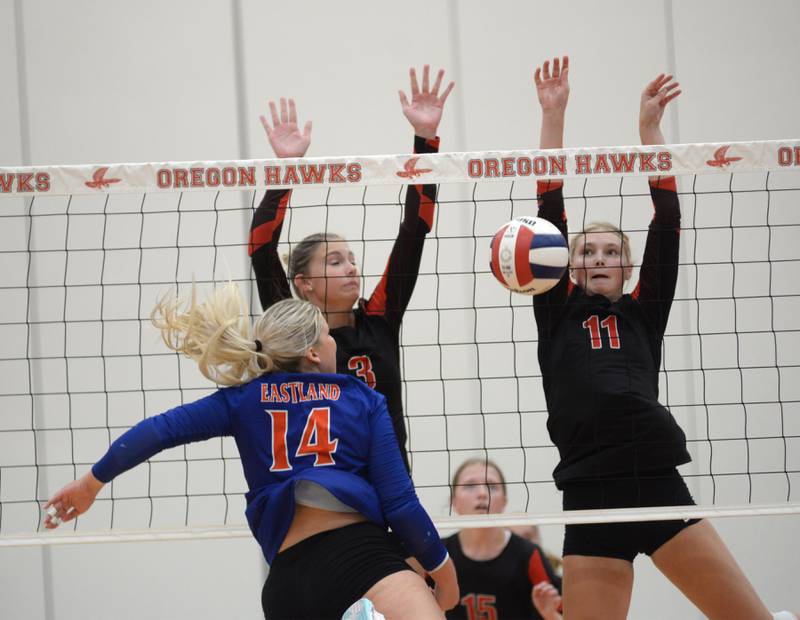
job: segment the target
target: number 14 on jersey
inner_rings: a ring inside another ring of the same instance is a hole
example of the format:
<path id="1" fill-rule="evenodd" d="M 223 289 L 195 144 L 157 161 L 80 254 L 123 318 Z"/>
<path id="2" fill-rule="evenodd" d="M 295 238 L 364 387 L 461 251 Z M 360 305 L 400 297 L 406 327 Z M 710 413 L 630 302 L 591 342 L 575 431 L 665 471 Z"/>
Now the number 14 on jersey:
<path id="1" fill-rule="evenodd" d="M 307 417 L 301 440 L 294 456 L 299 457 L 315 455 L 314 466 L 327 466 L 335 463 L 333 456 L 338 444 L 338 439 L 332 439 L 330 435 L 330 407 L 321 407 L 312 409 Z M 288 410 L 265 410 L 271 419 L 273 463 L 269 471 L 289 471 L 293 468 L 290 463 L 287 443 L 288 421 Z"/>

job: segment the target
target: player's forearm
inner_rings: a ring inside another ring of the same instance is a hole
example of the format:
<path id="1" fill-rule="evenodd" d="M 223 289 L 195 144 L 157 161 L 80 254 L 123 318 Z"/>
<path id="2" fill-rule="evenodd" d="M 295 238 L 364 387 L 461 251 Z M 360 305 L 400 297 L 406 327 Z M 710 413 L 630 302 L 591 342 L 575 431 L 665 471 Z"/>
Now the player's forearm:
<path id="1" fill-rule="evenodd" d="M 264 246 L 277 247 L 286 207 L 291 194 L 291 190 L 267 190 L 253 217 L 251 224 L 248 248 L 248 253 L 252 256 L 261 249 L 270 249 Z"/>
<path id="2" fill-rule="evenodd" d="M 92 467 L 90 475 L 101 483 L 107 483 L 126 471 L 145 461 L 165 448 L 154 426 L 152 417 L 144 420 L 129 430 L 112 443 L 105 455 Z"/>
<path id="3" fill-rule="evenodd" d="M 639 131 L 642 145 L 660 145 L 665 143 L 665 139 L 660 127 L 660 125 L 640 124 Z"/>
<path id="4" fill-rule="evenodd" d="M 552 149 L 563 148 L 563 142 L 565 115 L 565 110 L 543 110 L 541 130 L 540 131 L 540 141 L 539 145 L 541 149 Z"/>

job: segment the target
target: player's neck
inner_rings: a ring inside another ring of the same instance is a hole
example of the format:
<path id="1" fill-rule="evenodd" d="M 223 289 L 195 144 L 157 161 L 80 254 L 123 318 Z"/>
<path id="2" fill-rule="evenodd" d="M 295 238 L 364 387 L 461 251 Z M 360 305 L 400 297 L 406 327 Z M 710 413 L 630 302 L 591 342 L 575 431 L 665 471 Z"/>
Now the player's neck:
<path id="1" fill-rule="evenodd" d="M 355 315 L 351 307 L 350 309 L 334 310 L 328 310 L 324 311 L 324 314 L 330 330 L 342 327 L 348 326 L 352 327 L 355 326 Z"/>
<path id="2" fill-rule="evenodd" d="M 473 560 L 480 561 L 484 561 L 494 559 L 503 551 L 510 537 L 510 531 L 504 528 L 478 528 L 474 529 L 465 529 L 460 531 L 458 535 L 462 550 L 465 556 Z"/>

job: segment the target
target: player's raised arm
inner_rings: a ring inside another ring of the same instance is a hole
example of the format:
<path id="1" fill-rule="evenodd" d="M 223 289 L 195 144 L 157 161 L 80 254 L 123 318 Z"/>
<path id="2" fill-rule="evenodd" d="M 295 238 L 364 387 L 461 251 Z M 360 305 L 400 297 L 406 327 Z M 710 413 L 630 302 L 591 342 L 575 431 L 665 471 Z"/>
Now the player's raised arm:
<path id="1" fill-rule="evenodd" d="M 664 334 L 677 282 L 679 258 L 680 208 L 675 178 L 671 176 L 666 177 L 652 176 L 649 181 L 651 195 L 654 207 L 654 215 L 650 224 L 640 272 L 639 283 L 633 294 L 639 301 L 653 323 Z M 678 82 L 674 81 L 672 75 L 659 74 L 654 80 L 647 84 L 640 97 L 639 131 L 643 145 L 664 144 L 661 122 L 667 105 L 681 94 Z"/>
<path id="2" fill-rule="evenodd" d="M 681 94 L 678 82 L 673 81 L 673 75 L 660 74 L 646 86 L 641 95 L 639 121 L 639 131 L 642 145 L 652 145 L 661 144 L 665 142 L 661 127 L 661 121 L 667 105 Z"/>
<path id="3" fill-rule="evenodd" d="M 542 119 L 539 148 L 546 149 L 563 148 L 564 121 L 569 95 L 569 57 L 565 56 L 560 59 L 556 56 L 552 62 L 552 72 L 549 60 L 545 61 L 541 67 L 537 67 L 534 73 L 534 82 L 542 112 Z"/>
<path id="4" fill-rule="evenodd" d="M 292 297 L 284 268 L 277 253 L 277 246 L 291 190 L 268 190 L 254 215 L 251 226 L 248 248 L 256 278 L 261 306 L 265 309 L 279 300 Z M 306 121 L 302 133 L 297 123 L 297 113 L 295 100 L 281 98 L 278 107 L 274 101 L 269 102 L 270 119 L 261 114 L 260 120 L 275 155 L 280 158 L 303 157 L 310 146 L 312 126 L 312 121 Z"/>
<path id="5" fill-rule="evenodd" d="M 408 185 L 403 218 L 383 276 L 369 300 L 367 309 L 370 314 L 382 314 L 393 327 L 398 329 L 411 298 L 417 279 L 425 238 L 433 226 L 437 188 L 434 184 L 420 184 Z M 414 129 L 414 154 L 437 153 L 439 148 L 438 128 L 443 114 L 445 104 L 455 84 L 451 80 L 442 91 L 444 70 L 438 70 L 434 84 L 430 84 L 430 67 L 426 64 L 423 68 L 421 85 L 413 66 L 409 71 L 411 100 L 402 89 L 399 96 L 403 114 Z M 424 175 L 429 171 L 416 164 L 416 160 L 410 159 L 404 172 L 410 179 L 419 178 L 424 182 Z"/>
<path id="6" fill-rule="evenodd" d="M 534 82 L 542 113 L 540 136 L 540 149 L 563 148 L 563 139 L 566 107 L 569 99 L 569 56 L 553 58 L 552 65 L 548 59 L 541 67 L 537 67 L 534 73 Z M 567 225 L 563 194 L 563 180 L 537 182 L 538 216 L 553 223 L 567 239 Z M 538 329 L 545 334 L 550 332 L 568 296 L 569 276 L 566 272 L 560 282 L 549 291 L 534 298 L 535 315 Z"/>

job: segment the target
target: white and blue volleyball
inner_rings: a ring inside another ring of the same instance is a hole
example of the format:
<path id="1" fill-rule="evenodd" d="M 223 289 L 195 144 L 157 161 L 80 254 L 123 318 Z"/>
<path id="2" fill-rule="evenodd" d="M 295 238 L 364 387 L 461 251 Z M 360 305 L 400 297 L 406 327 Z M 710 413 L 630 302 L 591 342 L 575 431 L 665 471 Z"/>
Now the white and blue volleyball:
<path id="1" fill-rule="evenodd" d="M 557 284 L 562 277 L 567 267 L 569 258 L 567 242 L 557 227 L 548 221 L 537 217 L 520 216 L 502 226 L 493 237 L 490 247 L 491 252 L 490 265 L 491 271 L 500 283 L 511 291 L 531 295 L 543 294 Z"/>

